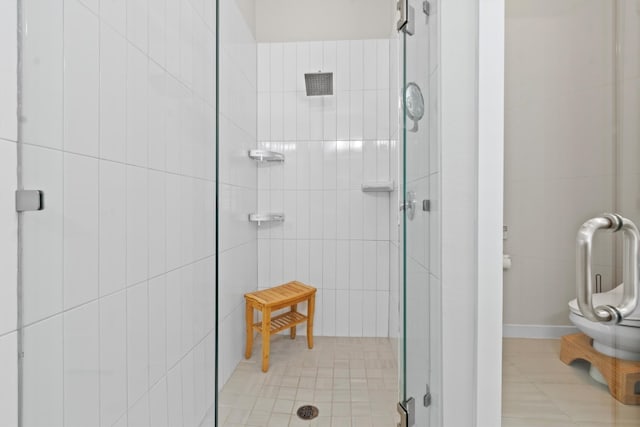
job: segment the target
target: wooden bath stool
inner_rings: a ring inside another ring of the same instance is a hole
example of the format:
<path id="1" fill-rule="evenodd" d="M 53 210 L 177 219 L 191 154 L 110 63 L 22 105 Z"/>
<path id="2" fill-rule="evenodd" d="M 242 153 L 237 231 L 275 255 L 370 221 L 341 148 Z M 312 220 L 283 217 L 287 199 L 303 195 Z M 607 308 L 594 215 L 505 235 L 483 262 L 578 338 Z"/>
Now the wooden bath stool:
<path id="1" fill-rule="evenodd" d="M 250 359 L 252 352 L 254 330 L 262 333 L 262 371 L 267 373 L 269 366 L 270 336 L 289 328 L 291 340 L 296 337 L 296 326 L 307 321 L 307 341 L 309 350 L 313 348 L 313 323 L 316 288 L 304 284 L 297 281 L 293 281 L 276 287 L 245 294 L 246 310 L 246 347 L 245 358 Z M 308 301 L 306 316 L 298 312 L 297 304 Z M 254 309 L 262 311 L 262 321 L 254 324 Z M 272 312 L 285 308 L 289 306 L 291 311 L 272 317 Z"/>
<path id="2" fill-rule="evenodd" d="M 606 381 L 610 392 L 613 397 L 622 403 L 628 405 L 640 405 L 640 393 L 638 393 L 638 383 L 640 383 L 640 362 L 636 362 L 617 359 L 603 354 L 594 349 L 592 345 L 592 339 L 583 333 L 577 333 L 562 337 L 561 343 L 560 358 L 565 364 L 569 364 L 578 359 L 584 360 L 595 366 L 602 375 Z"/>

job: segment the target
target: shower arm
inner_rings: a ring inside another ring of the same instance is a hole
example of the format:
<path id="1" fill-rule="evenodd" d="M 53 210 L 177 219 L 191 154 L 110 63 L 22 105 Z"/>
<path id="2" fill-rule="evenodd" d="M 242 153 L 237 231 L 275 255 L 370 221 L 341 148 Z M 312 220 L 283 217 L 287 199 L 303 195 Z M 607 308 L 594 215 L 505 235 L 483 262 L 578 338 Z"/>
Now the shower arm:
<path id="1" fill-rule="evenodd" d="M 612 324 L 618 324 L 635 310 L 638 304 L 638 282 L 639 278 L 638 269 L 640 265 L 639 254 L 640 234 L 634 223 L 628 219 L 616 214 L 605 213 L 601 216 L 590 219 L 581 226 L 578 232 L 576 242 L 576 273 L 577 301 L 581 312 L 588 320 Z M 593 291 L 592 273 L 591 268 L 593 235 L 600 229 L 609 230 L 616 232 L 622 230 L 624 239 L 623 276 L 623 300 L 618 306 L 609 305 L 594 307 L 592 299 Z"/>

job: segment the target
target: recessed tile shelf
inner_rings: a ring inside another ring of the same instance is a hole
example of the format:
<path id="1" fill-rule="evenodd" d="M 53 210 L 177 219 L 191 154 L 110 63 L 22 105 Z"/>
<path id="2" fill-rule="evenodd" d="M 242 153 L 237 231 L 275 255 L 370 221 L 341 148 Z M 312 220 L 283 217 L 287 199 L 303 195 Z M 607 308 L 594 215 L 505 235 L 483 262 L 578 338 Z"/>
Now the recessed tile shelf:
<path id="1" fill-rule="evenodd" d="M 253 159 L 259 162 L 284 162 L 284 154 L 278 152 L 258 149 L 253 149 L 248 151 L 248 156 Z"/>
<path id="2" fill-rule="evenodd" d="M 368 182 L 362 183 L 361 187 L 363 192 L 392 192 L 394 189 L 394 181 L 380 181 L 376 182 Z"/>
<path id="3" fill-rule="evenodd" d="M 284 222 L 285 218 L 284 213 L 255 213 L 247 215 L 250 222 L 256 222 L 259 227 L 263 222 Z"/>

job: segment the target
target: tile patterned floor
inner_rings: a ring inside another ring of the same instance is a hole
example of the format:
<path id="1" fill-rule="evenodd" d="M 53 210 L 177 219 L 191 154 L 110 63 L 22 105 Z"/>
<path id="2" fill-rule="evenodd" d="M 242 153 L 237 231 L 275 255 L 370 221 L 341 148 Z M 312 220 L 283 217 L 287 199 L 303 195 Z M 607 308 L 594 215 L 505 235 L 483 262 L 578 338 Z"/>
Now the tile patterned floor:
<path id="1" fill-rule="evenodd" d="M 577 361 L 569 367 L 559 360 L 560 340 L 504 339 L 503 362 L 503 427 L 640 427 L 640 406 L 622 405 L 609 395 L 607 387 L 593 380 L 589 375 L 589 363 Z"/>
<path id="2" fill-rule="evenodd" d="M 355 338 L 315 337 L 314 350 L 307 350 L 305 336 L 298 336 L 294 341 L 280 334 L 271 340 L 270 370 L 263 374 L 260 369 L 260 345 L 256 340 L 251 360 L 242 360 L 220 394 L 220 413 L 221 425 L 226 427 L 249 426 L 273 427 L 302 426 L 361 427 L 395 427 L 397 422 L 396 403 L 398 399 L 397 386 L 397 362 L 395 342 L 389 339 L 377 338 Z M 319 417 L 311 421 L 300 420 L 296 414 L 297 408 L 306 404 L 313 404 L 319 408 Z"/>
<path id="3" fill-rule="evenodd" d="M 397 367 L 394 343 L 389 339 L 317 337 L 314 350 L 308 351 L 303 335 L 292 341 L 283 335 L 272 339 L 271 368 L 265 375 L 260 370 L 260 345 L 255 346 L 252 359 L 241 362 L 220 394 L 220 418 L 223 427 L 252 426 L 270 427 L 303 426 L 350 426 L 395 427 L 397 422 L 395 403 L 397 399 Z M 640 407 L 622 405 L 610 396 L 606 387 L 594 381 L 588 374 L 589 364 L 578 362 L 566 367 L 558 358 L 560 344 L 558 340 L 505 339 L 503 357 L 503 410 L 502 427 L 640 427 Z M 303 404 L 314 404 L 320 409 L 320 416 L 312 421 L 304 421 L 297 418 L 294 411 Z"/>

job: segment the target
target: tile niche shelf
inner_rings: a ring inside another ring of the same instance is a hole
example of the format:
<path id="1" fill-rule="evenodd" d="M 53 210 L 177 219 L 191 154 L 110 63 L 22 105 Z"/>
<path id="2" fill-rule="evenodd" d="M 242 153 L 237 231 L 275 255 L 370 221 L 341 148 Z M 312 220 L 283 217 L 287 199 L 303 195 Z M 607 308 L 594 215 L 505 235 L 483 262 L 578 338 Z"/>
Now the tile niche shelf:
<path id="1" fill-rule="evenodd" d="M 285 218 L 284 213 L 253 213 L 248 215 L 249 222 L 255 222 L 259 226 L 264 222 L 284 222 Z"/>
<path id="2" fill-rule="evenodd" d="M 259 162 L 284 162 L 284 154 L 278 152 L 266 150 L 258 149 L 253 149 L 248 151 L 248 156 L 253 159 Z"/>

